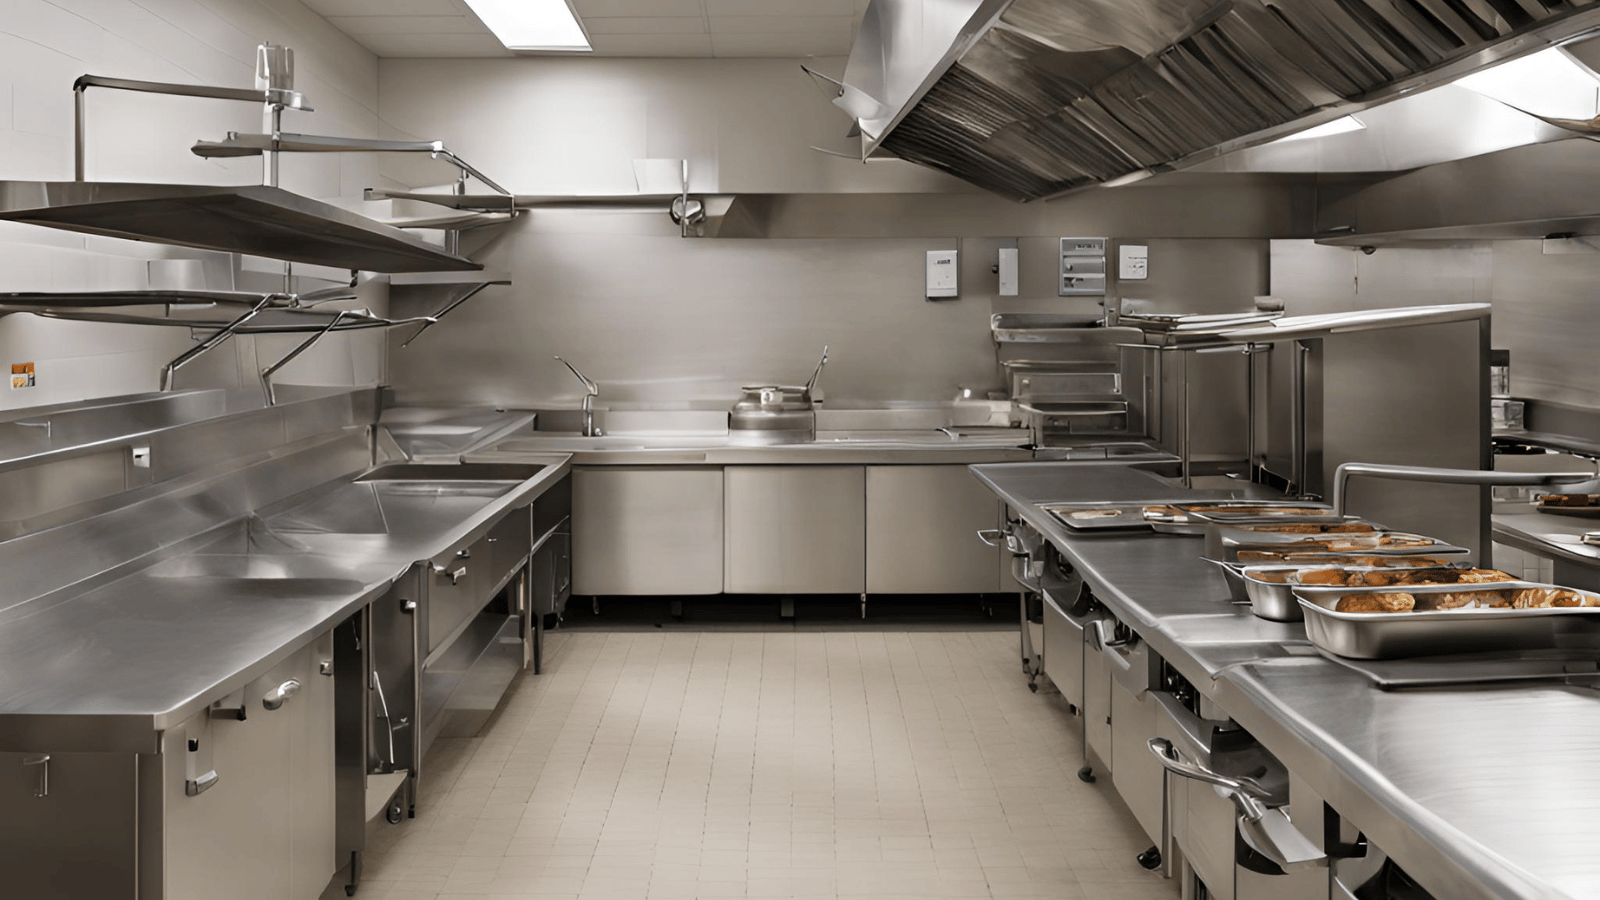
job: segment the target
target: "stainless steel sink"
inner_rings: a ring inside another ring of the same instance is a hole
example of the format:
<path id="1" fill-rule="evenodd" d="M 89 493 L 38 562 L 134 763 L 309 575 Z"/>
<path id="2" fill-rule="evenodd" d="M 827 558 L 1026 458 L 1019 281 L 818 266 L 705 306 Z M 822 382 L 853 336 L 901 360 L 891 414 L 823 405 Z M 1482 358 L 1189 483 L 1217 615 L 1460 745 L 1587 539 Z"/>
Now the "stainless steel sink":
<path id="1" fill-rule="evenodd" d="M 480 464 L 466 465 L 398 464 L 380 467 L 303 504 L 266 519 L 268 528 L 282 534 L 409 535 L 428 531 L 436 521 L 460 521 L 548 468 L 538 464 Z"/>

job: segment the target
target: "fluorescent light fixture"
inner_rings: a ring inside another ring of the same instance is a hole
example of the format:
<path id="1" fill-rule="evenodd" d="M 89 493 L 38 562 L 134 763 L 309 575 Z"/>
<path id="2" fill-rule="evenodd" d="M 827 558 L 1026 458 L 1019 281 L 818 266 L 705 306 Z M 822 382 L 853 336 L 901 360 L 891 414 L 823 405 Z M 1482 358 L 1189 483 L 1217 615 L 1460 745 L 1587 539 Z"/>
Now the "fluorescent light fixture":
<path id="1" fill-rule="evenodd" d="M 573 51 L 584 52 L 593 50 L 587 36 L 575 13 L 565 0 L 464 0 L 470 8 L 509 50 Z"/>
<path id="2" fill-rule="evenodd" d="M 1453 83 L 1528 113 L 1559 118 L 1590 119 L 1600 113 L 1600 78 L 1559 48 L 1551 48 L 1463 77 Z"/>
<path id="3" fill-rule="evenodd" d="M 1320 125 L 1276 140 L 1270 143 L 1285 143 L 1322 137 L 1366 129 L 1365 125 L 1353 116 L 1346 116 Z"/>

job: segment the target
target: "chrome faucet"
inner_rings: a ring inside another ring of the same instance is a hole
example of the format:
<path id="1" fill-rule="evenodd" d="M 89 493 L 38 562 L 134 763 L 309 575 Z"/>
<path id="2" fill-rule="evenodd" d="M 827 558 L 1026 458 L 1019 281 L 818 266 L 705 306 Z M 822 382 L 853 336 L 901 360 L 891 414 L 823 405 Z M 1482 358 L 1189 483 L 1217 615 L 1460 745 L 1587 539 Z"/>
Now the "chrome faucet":
<path id="1" fill-rule="evenodd" d="M 556 360 L 562 362 L 584 386 L 586 392 L 582 402 L 583 420 L 583 435 L 587 437 L 594 437 L 601 436 L 600 430 L 595 427 L 593 404 L 594 398 L 598 396 L 599 388 L 597 384 L 578 370 L 573 364 L 559 356 L 554 356 Z"/>

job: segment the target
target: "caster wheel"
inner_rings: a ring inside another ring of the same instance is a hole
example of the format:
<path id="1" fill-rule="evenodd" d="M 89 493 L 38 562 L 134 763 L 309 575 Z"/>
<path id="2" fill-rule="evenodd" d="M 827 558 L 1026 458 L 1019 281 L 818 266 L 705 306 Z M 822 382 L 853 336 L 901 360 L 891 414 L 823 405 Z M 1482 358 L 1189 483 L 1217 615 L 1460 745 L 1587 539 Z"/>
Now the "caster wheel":
<path id="1" fill-rule="evenodd" d="M 1077 772 L 1077 777 L 1082 781 L 1086 783 L 1094 783 L 1096 778 L 1093 772 L 1092 766 L 1083 766 Z"/>
<path id="2" fill-rule="evenodd" d="M 400 805 L 396 804 L 389 807 L 386 813 L 386 819 L 389 824 L 394 825 L 398 825 L 404 818 L 403 812 Z"/>
<path id="3" fill-rule="evenodd" d="M 1037 694 L 1038 690 L 1038 686 L 1036 682 L 1030 681 L 1028 684 L 1029 691 Z"/>
<path id="4" fill-rule="evenodd" d="M 358 888 L 354 885 L 345 885 L 345 893 L 349 896 L 354 896 Z"/>
<path id="5" fill-rule="evenodd" d="M 1069 703 L 1067 706 L 1067 711 L 1069 715 L 1075 717 L 1079 716 L 1082 713 L 1076 705 Z"/>
<path id="6" fill-rule="evenodd" d="M 1157 847 L 1153 846 L 1135 856 L 1136 860 L 1140 866 L 1147 870 L 1156 870 L 1162 865 L 1162 855 Z"/>

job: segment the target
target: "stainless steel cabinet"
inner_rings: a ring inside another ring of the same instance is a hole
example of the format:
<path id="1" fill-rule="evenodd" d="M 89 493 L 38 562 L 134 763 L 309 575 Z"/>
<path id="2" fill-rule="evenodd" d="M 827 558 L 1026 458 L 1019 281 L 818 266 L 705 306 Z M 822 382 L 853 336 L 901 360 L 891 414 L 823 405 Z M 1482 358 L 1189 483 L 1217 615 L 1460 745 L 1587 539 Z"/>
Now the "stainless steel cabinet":
<path id="1" fill-rule="evenodd" d="M 1084 631 L 1081 622 L 1069 616 L 1063 604 L 1069 605 L 1074 598 L 1058 598 L 1047 590 L 1043 596 L 1043 662 L 1044 672 L 1069 704 L 1081 710 L 1084 705 Z"/>
<path id="2" fill-rule="evenodd" d="M 161 865 L 166 899 L 227 895 L 248 900 L 274 900 L 317 896 L 335 871 L 334 810 L 333 678 L 320 673 L 322 661 L 332 661 L 331 632 L 289 658 L 240 692 L 163 736 L 162 830 L 166 841 Z"/>
<path id="3" fill-rule="evenodd" d="M 957 465 L 867 466 L 866 470 L 866 590 L 871 593 L 991 593 L 1003 590 L 996 559 L 1003 550 L 985 545 L 976 538 L 976 531 L 997 528 L 1002 522 L 1003 504 L 963 466 Z"/>
<path id="4" fill-rule="evenodd" d="M 160 759 L 129 754 L 50 753 L 46 772 L 43 754 L 0 753 L 0 870 L 4 895 L 22 898 L 81 897 L 132 900 L 137 896 L 138 848 L 135 843 L 140 809 L 136 794 L 138 762 Z"/>
<path id="5" fill-rule="evenodd" d="M 724 478 L 722 468 L 645 466 L 575 468 L 572 475 L 572 592 L 579 595 L 696 595 L 721 593 L 724 588 Z"/>
<path id="6" fill-rule="evenodd" d="M 866 590 L 866 501 L 865 472 L 862 466 L 731 466 L 725 469 L 726 512 L 724 589 L 731 593 L 859 593 Z"/>

